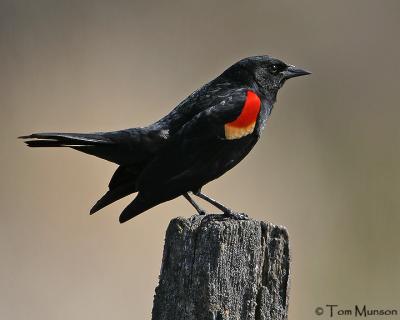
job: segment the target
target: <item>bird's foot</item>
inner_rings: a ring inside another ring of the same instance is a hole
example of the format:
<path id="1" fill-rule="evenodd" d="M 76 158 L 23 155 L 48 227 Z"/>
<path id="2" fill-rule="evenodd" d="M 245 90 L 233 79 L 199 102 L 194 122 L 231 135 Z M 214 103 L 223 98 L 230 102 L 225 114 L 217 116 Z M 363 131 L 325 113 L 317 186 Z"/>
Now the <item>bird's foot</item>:
<path id="1" fill-rule="evenodd" d="M 199 215 L 203 216 L 208 214 L 208 212 L 202 209 L 201 208 L 198 212 L 197 210 L 198 214 Z"/>
<path id="2" fill-rule="evenodd" d="M 223 214 L 225 217 L 237 220 L 248 220 L 249 218 L 249 216 L 247 214 L 233 211 L 231 210 L 227 211 L 224 211 L 224 214 Z"/>

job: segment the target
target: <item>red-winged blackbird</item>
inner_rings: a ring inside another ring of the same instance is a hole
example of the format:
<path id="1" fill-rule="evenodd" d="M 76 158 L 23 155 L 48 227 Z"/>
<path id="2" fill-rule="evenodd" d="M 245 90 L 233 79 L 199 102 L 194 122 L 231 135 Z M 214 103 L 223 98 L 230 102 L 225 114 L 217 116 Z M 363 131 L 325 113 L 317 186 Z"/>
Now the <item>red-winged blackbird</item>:
<path id="1" fill-rule="evenodd" d="M 237 218 L 244 217 L 205 195 L 201 191 L 202 186 L 219 177 L 239 163 L 249 152 L 257 142 L 276 101 L 277 93 L 287 79 L 310 73 L 268 56 L 256 56 L 243 59 L 230 67 L 219 76 L 190 95 L 167 115 L 150 126 L 110 132 L 101 132 L 84 134 L 78 133 L 38 133 L 20 138 L 29 139 L 26 144 L 31 147 L 68 147 L 115 163 L 119 165 L 109 184 L 109 191 L 90 209 L 92 214 L 115 201 L 138 191 L 137 197 L 122 211 L 119 221 L 122 223 L 163 202 L 171 200 L 179 196 L 184 196 L 201 215 L 205 213 L 190 196 L 189 191 L 219 208 L 225 215 Z"/>

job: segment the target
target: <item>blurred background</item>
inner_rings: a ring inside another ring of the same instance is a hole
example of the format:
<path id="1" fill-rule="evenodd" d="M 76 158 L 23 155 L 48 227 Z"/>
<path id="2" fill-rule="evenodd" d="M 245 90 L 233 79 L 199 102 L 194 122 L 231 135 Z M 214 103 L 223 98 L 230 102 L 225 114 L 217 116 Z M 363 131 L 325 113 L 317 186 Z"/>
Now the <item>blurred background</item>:
<path id="1" fill-rule="evenodd" d="M 400 308 L 400 196 L 399 56 L 400 1 L 372 1 L 208 1 L 102 1 L 0 0 L 0 132 L 1 136 L 0 319 L 150 319 L 154 289 L 157 285 L 165 231 L 170 220 L 178 215 L 188 217 L 195 212 L 183 198 L 160 205 L 124 225 L 118 224 L 118 215 L 133 197 L 128 197 L 92 216 L 87 212 L 104 192 L 116 165 L 67 149 L 28 149 L 16 136 L 43 131 L 87 132 L 113 130 L 145 125 L 157 120 L 193 91 L 216 76 L 239 59 L 251 55 L 268 54 L 313 72 L 312 76 L 289 81 L 282 90 L 263 137 L 250 155 L 234 169 L 204 189 L 209 195 L 234 208 L 245 211 L 254 218 L 286 226 L 291 234 L 292 274 L 289 319 L 316 319 L 315 308 L 329 304 L 351 307 L 357 304 L 381 308 Z"/>

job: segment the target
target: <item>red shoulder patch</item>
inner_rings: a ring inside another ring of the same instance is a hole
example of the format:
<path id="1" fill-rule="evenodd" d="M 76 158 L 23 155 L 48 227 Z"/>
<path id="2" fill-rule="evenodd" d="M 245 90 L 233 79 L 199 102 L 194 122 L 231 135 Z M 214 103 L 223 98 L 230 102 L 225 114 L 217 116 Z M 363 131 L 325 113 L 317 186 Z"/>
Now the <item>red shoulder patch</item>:
<path id="1" fill-rule="evenodd" d="M 260 111 L 261 105 L 261 101 L 257 94 L 252 91 L 248 90 L 247 93 L 245 102 L 241 112 L 237 119 L 231 122 L 225 124 L 225 137 L 229 140 L 238 139 L 252 133 L 254 130 L 257 118 Z"/>
<path id="2" fill-rule="evenodd" d="M 230 126 L 242 128 L 240 127 L 247 127 L 256 121 L 260 110 L 261 105 L 261 101 L 257 94 L 252 91 L 248 90 L 245 102 L 241 113 L 237 119 L 227 124 Z"/>

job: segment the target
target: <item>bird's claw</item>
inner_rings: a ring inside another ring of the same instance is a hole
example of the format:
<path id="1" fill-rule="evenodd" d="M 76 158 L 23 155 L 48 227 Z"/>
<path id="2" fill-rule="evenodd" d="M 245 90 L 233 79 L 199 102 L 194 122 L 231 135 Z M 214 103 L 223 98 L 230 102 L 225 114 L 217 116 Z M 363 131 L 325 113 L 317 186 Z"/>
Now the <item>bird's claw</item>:
<path id="1" fill-rule="evenodd" d="M 232 210 L 230 211 L 225 211 L 224 214 L 225 217 L 237 220 L 248 220 L 249 218 L 249 216 L 247 214 L 233 211 Z"/>

